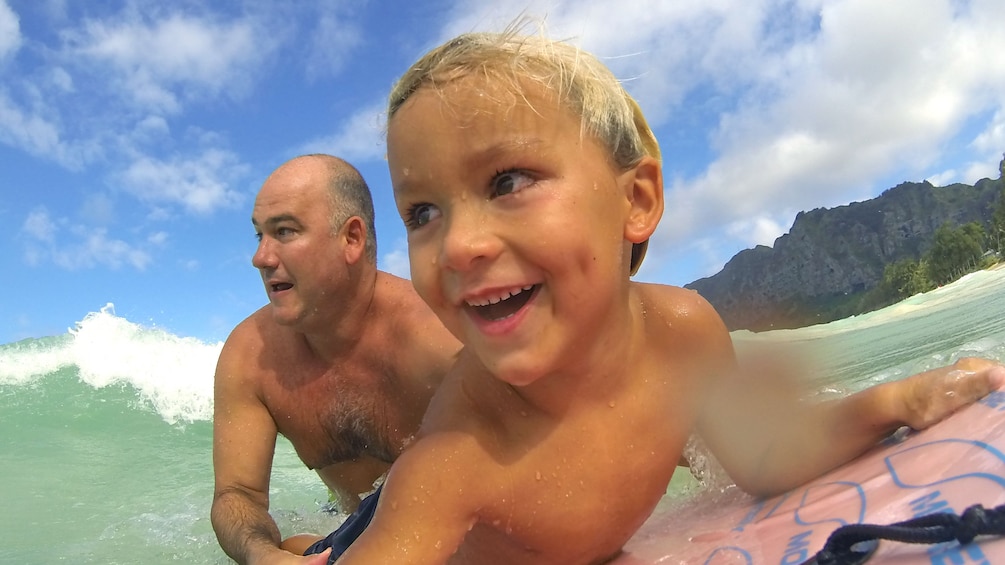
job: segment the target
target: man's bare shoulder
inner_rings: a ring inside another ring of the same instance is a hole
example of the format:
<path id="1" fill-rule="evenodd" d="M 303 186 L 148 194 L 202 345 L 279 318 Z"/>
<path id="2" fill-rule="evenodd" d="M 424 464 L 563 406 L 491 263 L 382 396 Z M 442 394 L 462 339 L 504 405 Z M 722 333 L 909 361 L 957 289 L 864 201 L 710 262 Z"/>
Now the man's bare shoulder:
<path id="1" fill-rule="evenodd" d="M 417 343 L 416 336 L 422 336 L 427 344 L 433 343 L 456 351 L 461 346 L 443 325 L 434 313 L 415 291 L 410 281 L 378 270 L 374 303 L 374 320 L 384 325 L 383 332 L 398 340 L 407 340 L 399 343 Z"/>
<path id="2" fill-rule="evenodd" d="M 255 369 L 274 363 L 262 363 L 263 359 L 270 359 L 279 363 L 283 357 L 289 357 L 293 342 L 292 331 L 276 323 L 271 315 L 270 306 L 266 305 L 247 317 L 234 328 L 224 343 L 217 369 L 217 380 L 226 375 L 238 375 L 246 379 L 255 379 L 260 371 Z"/>
<path id="3" fill-rule="evenodd" d="M 423 315 L 427 312 L 432 313 L 415 291 L 410 281 L 382 271 L 378 271 L 375 289 L 375 307 L 381 310 L 394 309 L 400 312 L 403 311 L 411 315 Z"/>

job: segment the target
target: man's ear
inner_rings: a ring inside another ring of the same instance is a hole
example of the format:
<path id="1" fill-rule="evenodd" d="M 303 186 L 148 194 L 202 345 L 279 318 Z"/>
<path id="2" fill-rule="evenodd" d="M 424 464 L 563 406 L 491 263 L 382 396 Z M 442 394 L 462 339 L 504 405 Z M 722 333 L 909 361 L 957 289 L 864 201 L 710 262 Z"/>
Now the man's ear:
<path id="1" fill-rule="evenodd" d="M 629 183 L 626 187 L 627 196 L 630 202 L 629 213 L 625 223 L 624 238 L 634 244 L 647 241 L 655 230 L 663 214 L 664 208 L 664 197 L 661 165 L 659 161 L 652 157 L 646 155 L 633 169 L 627 172 L 631 175 L 625 179 Z"/>
<path id="2" fill-rule="evenodd" d="M 339 233 L 339 237 L 342 241 L 344 246 L 345 259 L 348 265 L 354 264 L 364 256 L 367 237 L 366 228 L 362 219 L 358 216 L 351 216 L 343 225 Z"/>

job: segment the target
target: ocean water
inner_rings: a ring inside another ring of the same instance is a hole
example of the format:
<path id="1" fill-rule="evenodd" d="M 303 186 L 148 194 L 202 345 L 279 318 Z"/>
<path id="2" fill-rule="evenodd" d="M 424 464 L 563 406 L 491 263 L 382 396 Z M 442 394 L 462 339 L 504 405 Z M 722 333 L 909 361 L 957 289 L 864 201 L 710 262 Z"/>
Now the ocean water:
<path id="1" fill-rule="evenodd" d="M 229 564 L 217 543 L 208 517 L 212 493 L 212 376 L 222 343 L 208 343 L 135 324 L 116 315 L 110 305 L 82 317 L 66 334 L 0 345 L 0 497 L 5 511 L 0 516 L 0 564 L 27 565 L 59 562 L 103 565 L 148 563 Z M 820 369 L 809 376 L 811 387 L 838 395 L 949 363 L 962 356 L 981 356 L 1005 360 L 1005 269 L 975 273 L 953 284 L 869 314 L 814 327 L 757 334 L 734 332 L 738 346 L 766 341 L 793 344 L 810 354 Z M 320 511 L 328 494 L 315 475 L 304 468 L 287 442 L 280 438 L 272 479 L 272 511 L 284 535 L 304 531 L 328 532 L 336 527 L 343 517 Z"/>

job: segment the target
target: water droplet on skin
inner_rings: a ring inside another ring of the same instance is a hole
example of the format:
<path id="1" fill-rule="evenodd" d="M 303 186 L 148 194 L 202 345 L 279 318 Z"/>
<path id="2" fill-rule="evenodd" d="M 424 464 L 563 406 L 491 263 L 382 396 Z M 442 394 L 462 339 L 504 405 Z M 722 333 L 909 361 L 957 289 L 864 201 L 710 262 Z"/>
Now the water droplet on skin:
<path id="1" fill-rule="evenodd" d="M 391 508 L 392 510 L 396 510 L 398 506 L 398 505 L 397 501 L 392 501 L 391 504 Z"/>
<path id="2" fill-rule="evenodd" d="M 540 471 L 536 471 L 535 478 L 538 481 L 542 480 L 542 475 Z"/>
<path id="3" fill-rule="evenodd" d="M 609 407 L 613 408 L 616 406 L 616 402 L 612 400 L 608 403 Z"/>

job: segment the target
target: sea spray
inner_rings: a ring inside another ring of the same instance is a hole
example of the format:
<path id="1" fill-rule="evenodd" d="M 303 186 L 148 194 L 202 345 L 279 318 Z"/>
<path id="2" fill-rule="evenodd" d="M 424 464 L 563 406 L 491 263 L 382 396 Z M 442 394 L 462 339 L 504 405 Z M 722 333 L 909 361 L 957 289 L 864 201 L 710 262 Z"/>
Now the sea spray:
<path id="1" fill-rule="evenodd" d="M 222 344 L 208 344 L 193 338 L 182 338 L 159 329 L 143 327 L 114 315 L 114 306 L 109 303 L 97 313 L 90 313 L 70 331 L 73 341 L 71 345 L 72 357 L 80 372 L 81 380 L 95 387 L 103 387 L 115 383 L 125 383 L 135 388 L 142 399 L 150 403 L 165 421 L 172 423 L 211 420 L 212 414 L 213 375 Z"/>
<path id="2" fill-rule="evenodd" d="M 213 376 L 222 343 L 207 343 L 193 338 L 177 336 L 160 329 L 142 326 L 115 315 L 113 304 L 109 303 L 97 312 L 89 313 L 63 336 L 24 340 L 0 347 L 0 385 L 24 385 L 38 381 L 63 369 L 75 368 L 81 382 L 98 389 L 114 385 L 131 387 L 142 404 L 148 405 L 166 422 L 172 424 L 210 420 L 212 416 Z"/>

